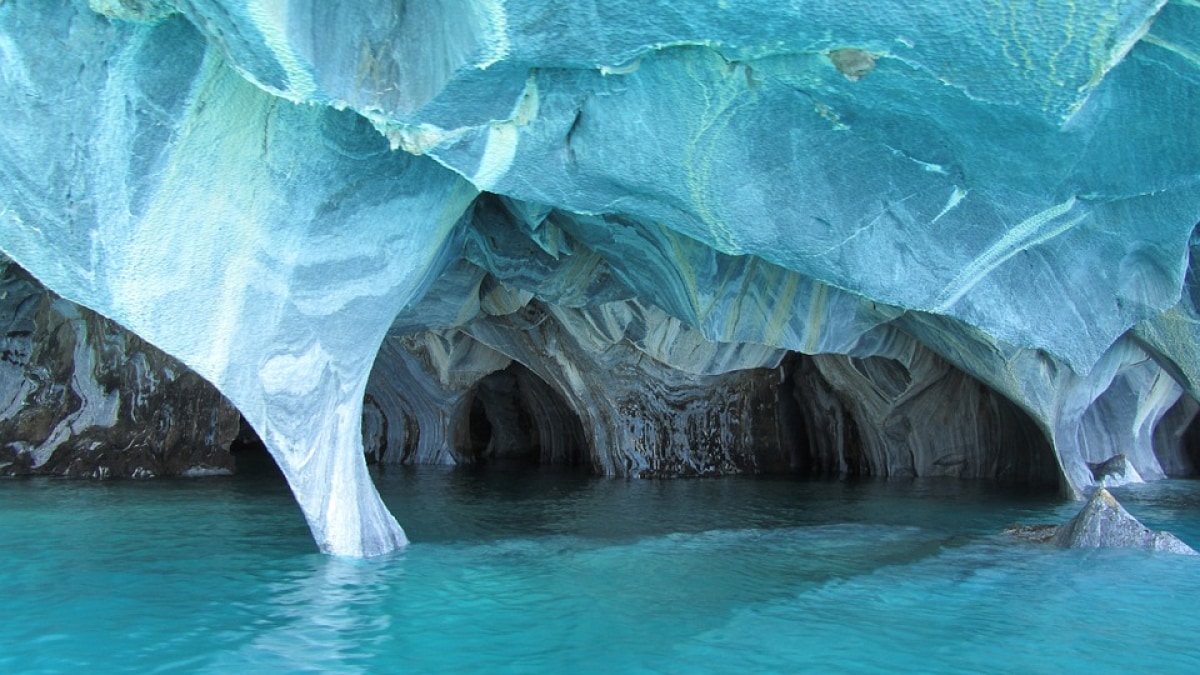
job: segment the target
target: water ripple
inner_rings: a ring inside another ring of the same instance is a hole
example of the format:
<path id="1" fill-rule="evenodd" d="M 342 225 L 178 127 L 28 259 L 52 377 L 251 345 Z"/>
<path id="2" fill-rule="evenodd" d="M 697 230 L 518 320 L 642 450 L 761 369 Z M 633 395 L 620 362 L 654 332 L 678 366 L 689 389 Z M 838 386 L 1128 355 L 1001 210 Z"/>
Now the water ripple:
<path id="1" fill-rule="evenodd" d="M 1197 672 L 1200 666 L 1192 646 L 1200 625 L 1200 560 L 1132 551 L 1064 551 L 1008 541 L 994 534 L 1010 522 L 1061 522 L 1078 506 L 1052 498 L 947 482 L 817 483 L 797 481 L 609 481 L 576 476 L 393 472 L 380 485 L 416 543 L 404 552 L 364 562 L 317 555 L 285 486 L 233 481 L 102 485 L 48 481 L 0 482 L 0 547 L 5 557 L 5 593 L 0 594 L 0 672 L 118 671 L 151 672 L 624 671 L 657 672 L 836 671 L 1007 672 L 1118 671 Z M 1162 483 L 1121 495 L 1134 513 L 1182 533 L 1200 533 L 1200 484 Z"/>

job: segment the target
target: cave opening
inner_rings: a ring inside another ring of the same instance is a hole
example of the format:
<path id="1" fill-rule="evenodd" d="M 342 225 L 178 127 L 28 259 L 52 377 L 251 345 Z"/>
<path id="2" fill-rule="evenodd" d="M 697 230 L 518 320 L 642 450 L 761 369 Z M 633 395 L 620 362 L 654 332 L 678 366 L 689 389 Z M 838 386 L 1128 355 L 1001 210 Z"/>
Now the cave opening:
<path id="1" fill-rule="evenodd" d="M 1153 445 L 1154 453 L 1165 475 L 1174 478 L 1194 478 L 1200 475 L 1200 405 L 1194 397 L 1184 393 L 1160 419 L 1153 432 Z"/>
<path id="2" fill-rule="evenodd" d="M 546 466 L 590 468 L 590 461 L 583 425 L 575 412 L 555 389 L 521 363 L 513 362 L 508 367 L 485 376 L 473 388 L 464 401 L 457 425 L 456 458 L 460 464 L 496 466 Z"/>
<path id="3" fill-rule="evenodd" d="M 1194 415 L 1192 420 L 1185 430 L 1183 438 L 1184 451 L 1186 455 L 1190 460 L 1193 468 L 1187 477 L 1195 477 L 1197 474 L 1196 467 L 1200 465 L 1200 415 Z"/>
<path id="4" fill-rule="evenodd" d="M 946 477 L 987 480 L 1010 485 L 1026 485 L 1051 490 L 1060 487 L 1061 477 L 1049 438 L 1032 417 L 1009 399 L 924 348 L 917 348 L 904 361 L 883 356 L 855 357 L 831 354 L 816 355 L 790 354 L 783 360 L 780 389 L 780 437 L 794 473 L 815 477 Z"/>
<path id="5" fill-rule="evenodd" d="M 239 475 L 252 475 L 256 476 L 277 475 L 282 476 L 282 472 L 267 448 L 253 427 L 243 416 L 239 415 L 239 426 L 238 433 L 229 445 L 229 452 L 234 460 L 234 472 Z"/>
<path id="6" fill-rule="evenodd" d="M 472 462 L 478 462 L 486 458 L 493 439 L 493 427 L 488 418 L 488 410 L 483 397 L 476 394 L 471 396 L 471 402 L 468 421 L 468 455 Z"/>

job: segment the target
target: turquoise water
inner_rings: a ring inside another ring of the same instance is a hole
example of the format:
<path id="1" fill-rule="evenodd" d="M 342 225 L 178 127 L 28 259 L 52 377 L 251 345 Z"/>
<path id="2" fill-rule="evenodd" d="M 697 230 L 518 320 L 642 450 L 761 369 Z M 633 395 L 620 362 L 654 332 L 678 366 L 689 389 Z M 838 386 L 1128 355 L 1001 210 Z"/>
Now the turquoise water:
<path id="1" fill-rule="evenodd" d="M 263 672 L 797 672 L 1200 672 L 1200 559 L 1127 551 L 1064 551 L 1004 540 L 994 534 L 1011 522 L 1061 522 L 1079 507 L 1056 498 L 951 481 L 814 482 L 782 480 L 623 481 L 538 472 L 478 473 L 421 468 L 379 475 L 380 488 L 415 543 L 403 553 L 367 561 L 319 556 L 284 484 L 276 477 L 106 483 L 45 480 L 0 481 L 0 672 Z M 1134 515 L 1200 545 L 1200 483 L 1167 482 L 1116 491 Z"/>

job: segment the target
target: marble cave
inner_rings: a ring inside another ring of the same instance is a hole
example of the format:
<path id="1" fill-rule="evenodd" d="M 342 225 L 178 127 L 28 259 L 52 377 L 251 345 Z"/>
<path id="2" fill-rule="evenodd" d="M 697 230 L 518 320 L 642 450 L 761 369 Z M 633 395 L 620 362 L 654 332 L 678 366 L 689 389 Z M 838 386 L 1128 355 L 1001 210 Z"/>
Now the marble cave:
<path id="1" fill-rule="evenodd" d="M 408 542 L 372 484 L 371 465 L 520 463 L 577 467 L 598 475 L 650 480 L 747 474 L 956 478 L 1045 486 L 1082 501 L 1095 487 L 1195 475 L 1200 455 L 1200 4 L 1192 0 L 877 2 L 398 0 L 0 0 L 0 474 L 138 478 L 229 473 L 231 443 L 257 435 L 284 475 L 321 551 L 348 556 L 382 555 Z"/>

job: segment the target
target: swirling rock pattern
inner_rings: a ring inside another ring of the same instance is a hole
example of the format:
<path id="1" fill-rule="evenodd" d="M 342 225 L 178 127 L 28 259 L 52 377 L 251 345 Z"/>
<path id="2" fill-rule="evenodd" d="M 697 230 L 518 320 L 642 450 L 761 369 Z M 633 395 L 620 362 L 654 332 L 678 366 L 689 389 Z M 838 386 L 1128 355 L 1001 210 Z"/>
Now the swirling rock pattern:
<path id="1" fill-rule="evenodd" d="M 239 414 L 213 387 L 167 355 L 107 319 L 49 293 L 14 264 L 0 259 L 0 397 L 0 475 L 53 475 L 103 478 L 230 474 L 235 466 L 229 447 L 238 430 Z"/>
<path id="2" fill-rule="evenodd" d="M 1120 453 L 1145 480 L 1194 467 L 1191 425 L 1200 388 L 1196 239 L 1200 203 L 1200 10 L 1189 0 L 934 3 L 848 2 L 574 3 L 551 0 L 447 0 L 426 3 L 184 0 L 0 2 L 0 106 L 0 248 L 54 291 L 119 322 L 211 380 L 257 430 L 285 473 L 322 549 L 356 556 L 382 553 L 407 541 L 370 486 L 362 445 L 376 462 L 510 461 L 536 443 L 539 462 L 584 463 L 603 473 L 657 476 L 780 470 L 1052 480 L 1077 496 L 1095 481 L 1089 466 Z"/>

